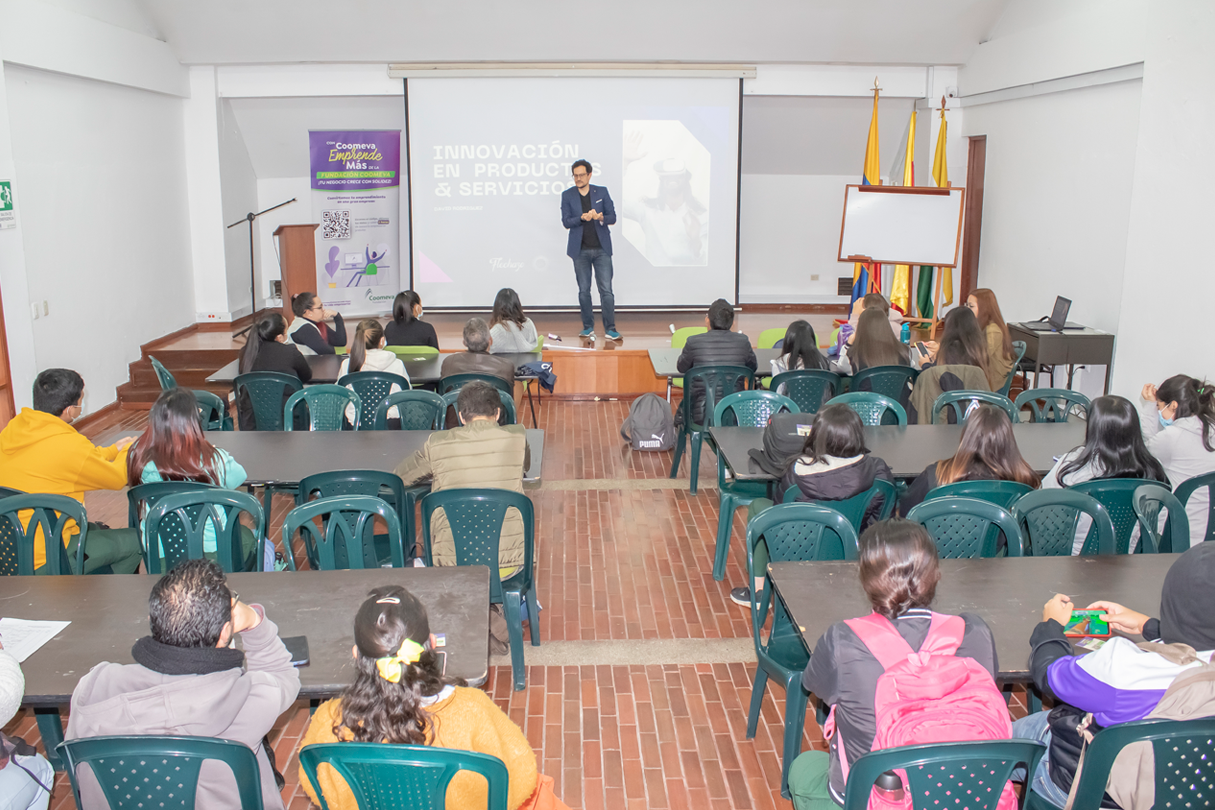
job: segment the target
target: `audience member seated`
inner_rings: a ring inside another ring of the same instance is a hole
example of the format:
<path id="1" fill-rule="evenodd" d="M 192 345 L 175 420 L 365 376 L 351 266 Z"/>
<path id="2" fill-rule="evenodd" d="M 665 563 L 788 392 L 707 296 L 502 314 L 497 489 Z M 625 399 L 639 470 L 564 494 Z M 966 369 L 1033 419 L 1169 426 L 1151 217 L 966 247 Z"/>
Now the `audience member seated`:
<path id="1" fill-rule="evenodd" d="M 0 734 L 0 810 L 46 810 L 49 805 L 55 773 L 48 761 L 22 739 Z M 7 725 L 20 707 L 25 691 L 25 680 L 18 660 L 0 644 L 0 729 Z"/>
<path id="2" fill-rule="evenodd" d="M 311 292 L 303 292 L 293 296 L 291 304 L 294 317 L 286 333 L 288 342 L 296 345 L 303 355 L 335 355 L 335 347 L 344 347 L 348 341 L 343 318 L 340 312 L 325 309 L 319 296 Z M 325 322 L 331 318 L 335 322 L 331 329 Z"/>
<path id="3" fill-rule="evenodd" d="M 952 366 L 964 365 L 978 367 L 983 371 L 985 378 L 989 376 L 987 339 L 980 327 L 974 313 L 968 307 L 957 307 L 947 313 L 943 321 L 944 327 L 940 342 L 928 341 L 925 346 L 929 351 L 929 359 L 921 365 L 924 369 L 945 365 Z"/>
<path id="4" fill-rule="evenodd" d="M 395 471 L 408 487 L 430 480 L 432 493 L 457 488 L 493 488 L 522 493 L 522 478 L 531 463 L 525 428 L 520 425 L 498 425 L 501 403 L 497 389 L 485 382 L 475 381 L 461 387 L 457 401 L 457 410 L 462 426 L 432 433 L 422 448 L 401 462 Z M 523 563 L 524 545 L 523 523 L 517 510 L 509 510 L 504 520 L 499 549 L 499 561 L 505 577 Z M 454 541 L 444 512 L 438 509 L 431 518 L 432 561 L 435 566 L 456 565 Z"/>
<path id="5" fill-rule="evenodd" d="M 246 471 L 227 451 L 213 446 L 206 438 L 199 421 L 197 399 L 189 389 L 174 388 L 163 392 L 152 407 L 144 433 L 136 439 L 128 453 L 128 485 L 133 487 L 142 484 L 166 481 L 190 481 L 209 484 L 226 489 L 237 490 L 247 479 Z M 241 526 L 243 561 L 246 570 L 255 570 L 257 539 L 253 531 Z M 214 528 L 209 522 L 204 528 L 203 551 L 213 560 L 216 552 L 216 537 Z M 218 517 L 224 526 L 224 514 Z"/>
<path id="6" fill-rule="evenodd" d="M 1039 483 L 1038 477 L 1019 451 L 1009 418 L 1005 412 L 991 405 L 981 404 L 965 422 L 957 451 L 952 457 L 932 463 L 917 477 L 899 501 L 900 513 L 904 515 L 925 499 L 929 492 L 939 486 L 961 481 L 980 480 L 1000 480 L 1015 481 L 1036 488 Z"/>
<path id="7" fill-rule="evenodd" d="M 757 370 L 757 360 L 747 335 L 730 331 L 734 321 L 734 309 L 725 299 L 718 299 L 711 304 L 706 317 L 708 332 L 690 336 L 677 361 L 677 368 L 680 373 L 684 373 L 698 366 L 745 366 L 753 371 Z M 697 424 L 703 424 L 705 392 L 703 383 L 694 380 L 692 392 L 692 419 Z M 733 391 L 715 391 L 715 400 L 719 401 Z M 680 408 L 676 418 L 680 418 L 683 412 Z"/>
<path id="8" fill-rule="evenodd" d="M 515 375 L 515 366 L 508 358 L 495 356 L 489 352 L 494 344 L 488 325 L 480 318 L 473 317 L 467 322 L 463 331 L 463 343 L 468 351 L 446 355 L 441 366 L 441 373 L 444 377 L 460 374 L 476 373 L 500 377 L 513 387 Z"/>
<path id="9" fill-rule="evenodd" d="M 384 329 L 376 319 L 362 319 L 356 328 L 353 344 L 350 349 L 349 356 L 342 361 L 339 371 L 339 379 L 349 373 L 365 372 L 385 372 L 398 375 L 409 382 L 409 375 L 402 361 L 394 353 L 383 348 L 386 342 Z M 357 414 L 353 404 L 348 404 L 345 410 L 345 417 L 348 423 L 353 424 Z M 398 410 L 394 406 L 388 413 L 389 420 L 399 419 Z M 403 389 L 394 382 L 390 388 L 390 393 L 395 393 Z M 354 390 L 349 384 L 347 388 Z"/>
<path id="10" fill-rule="evenodd" d="M 1124 478 L 1157 480 L 1168 485 L 1168 479 L 1161 464 L 1148 450 L 1142 437 L 1138 415 L 1134 406 L 1129 400 L 1119 396 L 1102 396 L 1093 400 L 1087 411 L 1085 444 L 1061 455 L 1042 481 L 1042 488 L 1062 488 L 1092 480 Z M 1077 525 L 1072 554 L 1080 554 L 1091 525 L 1091 519 L 1083 514 Z M 1140 530 L 1136 524 L 1130 543 L 1130 551 L 1135 551 Z"/>
<path id="11" fill-rule="evenodd" d="M 1013 723 L 1013 737 L 1044 741 L 1049 748 L 1033 775 L 1032 790 L 1057 807 L 1065 807 L 1083 746 L 1081 727 L 1087 725 L 1087 734 L 1095 734 L 1107 726 L 1153 718 L 1185 719 L 1215 715 L 1215 701 L 1209 680 L 1196 679 L 1189 690 L 1174 682 L 1211 661 L 1215 640 L 1215 543 L 1200 543 L 1180 556 L 1170 567 L 1160 594 L 1161 618 L 1152 618 L 1113 602 L 1098 600 L 1086 608 L 1105 611 L 1111 630 L 1141 635 L 1151 643 L 1137 644 L 1129 638 L 1113 635 L 1099 650 L 1073 656 L 1073 643 L 1063 632 L 1075 608 L 1068 596 L 1058 594 L 1045 604 L 1041 622 L 1030 637 L 1030 671 L 1037 690 L 1056 703 L 1053 709 L 1032 714 Z M 1121 807 L 1151 806 L 1151 800 L 1135 805 L 1139 768 L 1113 769 L 1106 795 Z"/>
<path id="12" fill-rule="evenodd" d="M 275 626 L 260 605 L 243 603 L 230 591 L 220 566 L 206 559 L 181 562 L 152 586 L 149 604 L 151 635 L 141 638 L 130 650 L 136 664 L 99 663 L 83 676 L 73 692 L 65 738 L 71 739 L 113 735 L 175 735 L 213 737 L 241 742 L 254 750 L 259 766 L 262 796 L 266 809 L 281 810 L 284 806 L 263 741 L 281 714 L 293 704 L 299 691 L 299 676 Z M 205 767 L 198 781 L 197 806 L 202 809 L 232 807 L 235 785 L 230 769 Z M 105 810 L 108 806 L 91 771 L 82 768 L 80 775 L 83 810 Z M 240 634 L 241 649 L 232 648 L 231 641 Z"/>
<path id="13" fill-rule="evenodd" d="M 538 333 L 533 321 L 524 315 L 520 300 L 516 292 L 510 288 L 503 288 L 498 293 L 495 299 L 490 325 L 490 332 L 492 343 L 491 351 L 496 354 L 509 353 L 535 352 L 538 341 Z"/>
<path id="14" fill-rule="evenodd" d="M 831 735 L 828 752 L 810 751 L 800 754 L 790 768 L 788 780 L 795 810 L 825 810 L 843 804 L 846 769 L 872 748 L 877 729 L 874 705 L 876 686 L 885 669 L 848 622 L 836 622 L 817 641 L 801 682 L 805 689 L 832 708 L 835 734 Z M 883 617 L 914 652 L 925 644 L 935 615 L 930 609 L 940 577 L 938 550 L 924 527 L 898 518 L 873 524 L 860 536 L 858 576 L 876 617 Z M 993 680 L 997 668 L 996 651 L 992 631 L 978 615 L 966 613 L 949 619 L 965 624 L 954 656 L 974 660 Z"/>
<path id="15" fill-rule="evenodd" d="M 973 313 L 964 306 L 949 311 L 944 320 L 944 330 L 940 343 L 925 342 L 930 353 L 929 359 L 921 364 L 922 372 L 917 378 L 907 410 L 909 422 L 931 424 L 933 420 L 931 413 L 933 403 L 944 392 L 958 390 L 990 391 L 986 342 Z M 946 422 L 956 424 L 957 418 L 951 406 L 945 413 Z"/>
<path id="16" fill-rule="evenodd" d="M 878 478 L 894 483 L 892 471 L 883 459 L 870 455 L 864 439 L 864 425 L 857 413 L 848 405 L 825 406 L 815 414 L 810 433 L 806 438 L 802 453 L 790 461 L 775 489 L 776 503 L 783 503 L 787 490 L 798 489 L 797 502 L 821 503 L 827 506 L 833 501 L 845 500 L 868 491 Z M 864 528 L 875 520 L 882 506 L 882 497 L 877 497 L 867 511 L 860 528 Z M 766 498 L 757 498 L 748 506 L 748 520 L 774 503 Z M 750 588 L 732 589 L 731 599 L 741 605 L 750 607 Z"/>
<path id="17" fill-rule="evenodd" d="M 879 293 L 869 293 L 854 301 L 848 321 L 840 327 L 835 354 L 842 352 L 843 346 L 850 342 L 859 324 L 859 317 L 865 310 L 876 309 L 882 313 L 896 339 L 901 339 L 902 321 L 902 314 L 891 308 L 889 301 Z"/>
<path id="18" fill-rule="evenodd" d="M 276 372 L 296 376 L 305 384 L 312 379 L 312 371 L 299 346 L 289 343 L 285 335 L 287 327 L 285 319 L 278 311 L 261 316 L 254 328 L 248 334 L 246 343 L 241 352 L 238 366 L 239 374 L 254 372 Z M 242 390 L 238 402 L 238 422 L 240 430 L 244 431 L 257 429 L 251 401 Z M 306 428 L 306 422 L 297 422 L 296 428 Z M 290 394 L 284 393 L 284 404 Z"/>
<path id="19" fill-rule="evenodd" d="M 886 316 L 880 309 L 874 308 L 861 312 L 855 331 L 841 349 L 838 362 L 838 370 L 843 374 L 852 374 L 875 366 L 912 365 L 909 348 L 890 332 Z"/>
<path id="20" fill-rule="evenodd" d="M 985 288 L 975 290 L 968 297 L 966 306 L 975 316 L 979 327 L 986 338 L 987 352 L 987 374 L 991 391 L 1000 391 L 1012 370 L 1016 357 L 1008 329 L 993 291 Z"/>
<path id="21" fill-rule="evenodd" d="M 364 742 L 433 746 L 488 754 L 504 761 L 509 777 L 508 806 L 514 810 L 528 804 L 538 789 L 551 791 L 551 781 L 539 777 L 534 752 L 522 730 L 480 689 L 467 687 L 462 680 L 447 678 L 423 604 L 401 586 L 382 586 L 372 590 L 354 618 L 354 680 L 339 697 L 319 705 L 299 746 L 339 742 Z M 488 795 L 484 778 L 462 771 L 454 777 L 447 788 L 446 807 L 450 810 L 485 807 Z M 317 772 L 320 790 L 330 810 L 358 810 L 359 805 L 344 779 L 330 766 L 322 763 Z M 299 781 L 314 804 L 319 804 L 318 792 L 301 767 Z"/>
<path id="22" fill-rule="evenodd" d="M 1175 375 L 1157 386 L 1148 383 L 1143 387 L 1140 410 L 1141 426 L 1148 450 L 1160 461 L 1173 488 L 1192 478 L 1215 471 L 1215 388 L 1211 383 L 1184 375 Z M 1209 491 L 1204 487 L 1196 490 L 1189 498 L 1186 509 L 1189 520 L 1191 542 L 1195 544 L 1204 538 L 1208 529 L 1209 509 Z"/>
<path id="23" fill-rule="evenodd" d="M 782 343 L 781 354 L 770 362 L 773 377 L 787 371 L 804 369 L 819 370 L 831 370 L 831 365 L 819 350 L 815 333 L 811 324 L 804 320 L 796 320 L 789 325 Z"/>
<path id="24" fill-rule="evenodd" d="M 436 331 L 432 325 L 422 320 L 423 308 L 420 296 L 412 290 L 400 292 L 395 298 L 393 308 L 393 319 L 385 326 L 385 335 L 387 346 L 428 346 L 439 349 Z"/>
<path id="25" fill-rule="evenodd" d="M 63 495 L 84 503 L 85 492 L 92 490 L 120 490 L 127 485 L 127 449 L 135 438 L 127 437 L 108 447 L 97 447 L 70 424 L 81 415 L 84 381 L 76 371 L 56 368 L 43 371 L 35 379 L 32 393 L 33 409 L 23 408 L 0 432 L 0 486 L 31 493 Z M 108 566 L 113 573 L 128 574 L 136 572 L 141 558 L 140 540 L 136 529 L 110 529 L 92 522 L 88 528 L 84 574 Z M 75 522 L 69 521 L 65 527 L 68 555 L 74 566 L 79 535 Z M 35 543 L 35 570 L 46 563 L 46 550 L 40 532 Z M 31 512 L 21 516 L 27 521 Z"/>

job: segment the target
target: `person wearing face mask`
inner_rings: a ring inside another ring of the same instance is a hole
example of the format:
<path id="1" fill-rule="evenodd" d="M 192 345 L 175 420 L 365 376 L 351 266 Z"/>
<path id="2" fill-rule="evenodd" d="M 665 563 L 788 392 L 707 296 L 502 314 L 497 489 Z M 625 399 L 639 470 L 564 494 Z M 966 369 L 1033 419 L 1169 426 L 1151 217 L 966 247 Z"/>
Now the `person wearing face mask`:
<path id="1" fill-rule="evenodd" d="M 421 320 L 424 313 L 421 298 L 415 291 L 407 290 L 398 294 L 394 301 L 392 318 L 383 329 L 387 346 L 428 346 L 438 349 L 439 345 L 435 328 L 431 324 Z"/>
<path id="2" fill-rule="evenodd" d="M 1141 391 L 1140 416 L 1141 429 L 1148 449 L 1161 463 L 1172 487 L 1176 488 L 1191 478 L 1215 471 L 1215 388 L 1211 383 L 1184 375 L 1176 375 L 1167 379 L 1158 386 L 1148 383 Z M 1199 542 L 1206 536 L 1210 504 L 1207 489 L 1199 487 L 1188 500 L 1186 511 L 1189 519 L 1191 543 Z"/>

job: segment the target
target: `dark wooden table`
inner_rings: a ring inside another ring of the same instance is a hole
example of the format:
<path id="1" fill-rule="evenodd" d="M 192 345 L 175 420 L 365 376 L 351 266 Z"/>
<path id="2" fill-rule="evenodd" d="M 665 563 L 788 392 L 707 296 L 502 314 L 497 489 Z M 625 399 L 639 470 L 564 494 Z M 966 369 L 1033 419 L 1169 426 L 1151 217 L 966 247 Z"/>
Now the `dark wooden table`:
<path id="1" fill-rule="evenodd" d="M 1104 393 L 1109 394 L 1110 369 L 1112 365 L 1115 335 L 1088 327 L 1066 329 L 1060 332 L 1034 330 L 1023 324 L 1011 322 L 1008 326 L 1011 339 L 1025 342 L 1027 347 L 1024 359 L 1033 364 L 1035 373 L 1035 387 L 1039 386 L 1039 376 L 1044 366 L 1067 366 L 1067 388 L 1071 389 L 1075 365 L 1098 365 L 1105 366 Z"/>
<path id="2" fill-rule="evenodd" d="M 249 483 L 255 485 L 293 485 L 307 475 L 338 470 L 363 469 L 392 472 L 402 460 L 422 447 L 432 431 L 212 431 L 206 436 L 214 445 L 228 451 L 246 470 Z M 544 430 L 527 429 L 527 439 L 531 455 L 531 465 L 523 480 L 536 481 L 541 479 L 544 444 Z"/>
<path id="3" fill-rule="evenodd" d="M 441 366 L 446 354 L 412 357 L 405 355 L 400 356 L 412 384 L 436 383 L 441 379 Z M 348 355 L 308 355 L 306 359 L 313 373 L 310 384 L 333 384 L 337 382 L 341 365 Z M 206 381 L 210 383 L 231 385 L 238 374 L 238 360 L 234 360 L 209 376 Z M 541 353 L 514 353 L 498 355 L 510 359 L 516 368 L 523 365 L 541 360 Z M 533 379 L 528 377 L 516 379 Z"/>
<path id="4" fill-rule="evenodd" d="M 1111 600 L 1152 616 L 1159 616 L 1160 594 L 1167 571 L 1179 554 L 1117 555 L 1094 557 L 1065 557 L 941 560 L 942 576 L 932 608 L 941 613 L 976 613 L 991 627 L 996 643 L 1000 681 L 1029 682 L 1030 635 L 1041 619 L 1043 606 L 1055 593 L 1065 593 L 1081 608 L 1099 599 Z M 868 614 L 872 609 L 859 584 L 856 562 L 774 563 L 768 566 L 776 591 L 801 631 L 803 640 L 810 651 L 826 629 L 836 622 Z"/>
<path id="5" fill-rule="evenodd" d="M 930 463 L 951 456 L 957 449 L 962 429 L 961 425 L 911 425 L 897 426 L 865 427 L 866 443 L 872 453 L 886 461 L 896 478 L 914 478 Z M 1041 475 L 1054 466 L 1054 458 L 1084 442 L 1085 423 L 1077 419 L 1064 423 L 1016 423 L 1013 427 L 1019 449 L 1027 462 Z M 750 460 L 747 451 L 752 448 L 763 448 L 763 428 L 737 427 L 712 427 L 709 431 L 737 480 L 772 480 L 772 476 L 763 472 Z M 813 415 L 806 414 L 806 425 L 813 423 Z"/>

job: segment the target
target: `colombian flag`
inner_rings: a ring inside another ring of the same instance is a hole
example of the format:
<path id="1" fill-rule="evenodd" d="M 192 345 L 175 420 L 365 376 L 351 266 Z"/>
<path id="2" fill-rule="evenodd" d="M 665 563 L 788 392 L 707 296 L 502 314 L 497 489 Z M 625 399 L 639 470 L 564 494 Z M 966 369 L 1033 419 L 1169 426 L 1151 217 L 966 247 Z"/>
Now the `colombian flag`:
<path id="1" fill-rule="evenodd" d="M 875 87 L 873 111 L 868 136 L 862 181 L 862 185 L 880 185 L 878 126 L 878 91 Z M 854 303 L 869 292 L 880 292 L 881 287 L 880 264 L 855 263 L 853 283 L 850 303 Z"/>

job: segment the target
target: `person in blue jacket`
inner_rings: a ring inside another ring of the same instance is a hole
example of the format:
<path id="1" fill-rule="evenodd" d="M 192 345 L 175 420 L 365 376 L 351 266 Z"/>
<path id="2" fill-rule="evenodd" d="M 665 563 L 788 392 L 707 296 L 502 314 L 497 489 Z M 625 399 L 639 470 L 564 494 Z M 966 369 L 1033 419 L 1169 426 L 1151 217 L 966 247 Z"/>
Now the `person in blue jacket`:
<path id="1" fill-rule="evenodd" d="M 583 329 L 579 337 L 594 339 L 594 321 L 590 288 L 593 268 L 600 297 L 605 337 L 615 341 L 621 340 L 623 336 L 616 330 L 612 284 L 613 272 L 611 238 L 608 226 L 616 223 L 616 211 L 606 188 L 589 184 L 593 166 L 586 160 L 578 160 L 571 166 L 575 185 L 562 193 L 561 206 L 563 226 L 569 230 L 567 253 L 573 261 L 579 291 L 578 295 Z"/>

